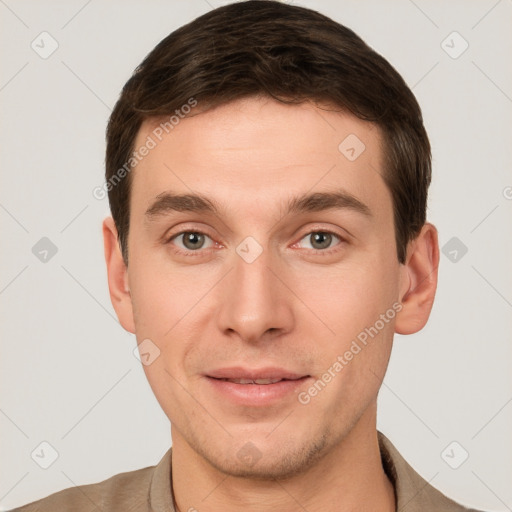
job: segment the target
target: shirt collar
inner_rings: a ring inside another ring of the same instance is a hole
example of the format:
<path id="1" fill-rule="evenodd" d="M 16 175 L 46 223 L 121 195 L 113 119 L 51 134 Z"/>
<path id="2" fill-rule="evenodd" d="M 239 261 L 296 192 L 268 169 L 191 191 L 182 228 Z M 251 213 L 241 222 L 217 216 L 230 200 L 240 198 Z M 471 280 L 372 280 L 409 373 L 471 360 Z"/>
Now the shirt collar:
<path id="1" fill-rule="evenodd" d="M 396 508 L 397 512 L 422 512 L 426 510 L 439 510 L 455 512 L 458 511 L 468 511 L 478 512 L 473 509 L 469 509 L 454 501 L 443 494 L 422 477 L 412 468 L 386 436 L 378 431 L 378 437 L 383 467 L 395 490 Z"/>
<path id="2" fill-rule="evenodd" d="M 173 493 L 171 485 L 171 470 L 172 446 L 165 454 L 154 470 L 150 485 L 149 498 L 149 509 L 154 512 L 175 512 L 175 509 L 173 501 Z"/>

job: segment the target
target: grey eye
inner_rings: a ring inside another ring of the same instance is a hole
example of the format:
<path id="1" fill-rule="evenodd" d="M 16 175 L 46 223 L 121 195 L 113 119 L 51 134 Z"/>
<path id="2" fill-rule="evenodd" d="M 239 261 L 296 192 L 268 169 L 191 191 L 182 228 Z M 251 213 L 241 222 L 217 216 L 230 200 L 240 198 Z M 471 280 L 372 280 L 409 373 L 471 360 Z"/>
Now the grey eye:
<path id="1" fill-rule="evenodd" d="M 306 244 L 306 248 L 317 250 L 321 250 L 332 247 L 330 246 L 336 239 L 341 240 L 338 236 L 332 233 L 321 231 L 316 231 L 310 233 L 301 239 L 300 243 Z"/>
<path id="2" fill-rule="evenodd" d="M 316 232 L 309 235 L 311 244 L 314 249 L 324 249 L 330 246 L 333 238 L 330 233 L 322 232 Z"/>
<path id="3" fill-rule="evenodd" d="M 184 232 L 180 234 L 175 238 L 178 240 L 182 238 L 183 247 L 189 250 L 194 250 L 201 249 L 205 245 L 206 237 L 204 234 L 196 232 Z"/>

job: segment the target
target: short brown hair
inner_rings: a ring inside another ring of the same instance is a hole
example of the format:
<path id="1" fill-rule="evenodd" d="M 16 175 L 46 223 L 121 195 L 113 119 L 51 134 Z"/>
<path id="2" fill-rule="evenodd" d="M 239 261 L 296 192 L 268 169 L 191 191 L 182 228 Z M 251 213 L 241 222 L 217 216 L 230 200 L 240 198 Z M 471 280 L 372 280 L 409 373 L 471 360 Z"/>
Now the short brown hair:
<path id="1" fill-rule="evenodd" d="M 245 97 L 264 95 L 286 103 L 299 103 L 310 101 L 332 105 L 379 126 L 382 135 L 384 164 L 383 177 L 392 195 L 397 255 L 400 263 L 405 263 L 407 244 L 418 235 L 426 219 L 427 194 L 431 179 L 431 151 L 420 108 L 412 92 L 395 69 L 351 30 L 316 11 L 271 0 L 250 0 L 230 4 L 213 10 L 174 31 L 157 45 L 137 68 L 124 87 L 111 115 L 107 129 L 106 170 L 107 185 L 112 183 L 120 169 L 125 169 L 134 149 L 134 142 L 143 120 L 171 115 L 194 98 L 203 111 Z M 130 201 L 131 174 L 124 172 L 122 178 L 108 188 L 110 207 L 118 232 L 120 245 L 126 264 L 128 260 L 127 242 L 130 223 Z"/>

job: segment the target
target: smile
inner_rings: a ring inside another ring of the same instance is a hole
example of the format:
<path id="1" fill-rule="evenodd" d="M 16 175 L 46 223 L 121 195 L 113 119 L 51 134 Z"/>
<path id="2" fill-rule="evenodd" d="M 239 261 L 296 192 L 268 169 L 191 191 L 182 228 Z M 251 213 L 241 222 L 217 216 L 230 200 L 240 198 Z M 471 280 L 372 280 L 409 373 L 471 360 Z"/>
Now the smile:
<path id="1" fill-rule="evenodd" d="M 271 368 L 256 370 L 245 369 L 238 367 L 212 371 L 205 376 L 214 399 L 221 400 L 223 405 L 227 401 L 233 405 L 256 407 L 267 406 L 288 400 L 294 399 L 307 380 L 311 379 L 311 375 L 302 375 L 281 369 Z"/>

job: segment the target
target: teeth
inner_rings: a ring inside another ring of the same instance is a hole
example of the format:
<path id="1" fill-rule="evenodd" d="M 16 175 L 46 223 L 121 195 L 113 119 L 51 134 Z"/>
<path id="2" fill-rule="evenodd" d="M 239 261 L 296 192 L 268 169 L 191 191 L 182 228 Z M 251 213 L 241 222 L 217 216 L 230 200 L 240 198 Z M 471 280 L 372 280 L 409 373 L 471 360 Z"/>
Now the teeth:
<path id="1" fill-rule="evenodd" d="M 254 383 L 259 384 L 270 384 L 278 382 L 282 380 L 283 379 L 256 379 L 255 378 Z"/>
<path id="2" fill-rule="evenodd" d="M 280 381 L 283 379 L 278 378 L 276 379 L 253 379 L 255 380 L 249 379 L 222 379 L 224 380 L 235 383 L 240 384 L 261 384 L 259 385 L 268 384 L 272 384 Z"/>

